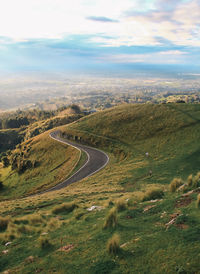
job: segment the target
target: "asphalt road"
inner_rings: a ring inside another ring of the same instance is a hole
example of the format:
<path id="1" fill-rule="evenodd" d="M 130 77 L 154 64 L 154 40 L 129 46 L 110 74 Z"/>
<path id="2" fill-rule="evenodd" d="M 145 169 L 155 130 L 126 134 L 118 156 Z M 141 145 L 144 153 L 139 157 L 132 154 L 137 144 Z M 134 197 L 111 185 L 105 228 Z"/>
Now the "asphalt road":
<path id="1" fill-rule="evenodd" d="M 76 144 L 70 141 L 62 139 L 58 136 L 58 131 L 57 131 L 50 133 L 50 137 L 56 141 L 70 145 L 78 149 L 79 150 L 84 151 L 87 155 L 87 159 L 86 161 L 80 169 L 74 174 L 70 177 L 64 181 L 53 187 L 41 193 L 45 193 L 47 192 L 61 189 L 84 178 L 88 177 L 94 174 L 99 171 L 106 166 L 109 160 L 109 158 L 107 154 L 97 149 L 80 144 Z"/>

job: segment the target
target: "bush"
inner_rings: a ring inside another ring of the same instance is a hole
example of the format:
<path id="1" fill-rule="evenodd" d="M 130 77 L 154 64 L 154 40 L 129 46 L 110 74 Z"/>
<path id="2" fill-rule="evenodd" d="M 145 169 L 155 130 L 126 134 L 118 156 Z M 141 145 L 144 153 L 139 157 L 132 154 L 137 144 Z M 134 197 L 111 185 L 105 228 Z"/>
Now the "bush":
<path id="1" fill-rule="evenodd" d="M 118 212 L 125 210 L 127 207 L 127 203 L 123 200 L 118 200 L 116 203 L 116 207 Z"/>
<path id="2" fill-rule="evenodd" d="M 175 192 L 177 189 L 178 188 L 182 185 L 183 185 L 183 182 L 181 178 L 175 178 L 171 181 L 170 186 L 170 190 L 171 192 Z"/>
<path id="3" fill-rule="evenodd" d="M 197 204 L 196 202 L 197 208 L 200 208 L 200 194 L 198 194 L 197 199 Z"/>
<path id="4" fill-rule="evenodd" d="M 0 217 L 0 231 L 5 231 L 7 228 L 9 221 L 9 219 L 8 218 Z"/>
<path id="5" fill-rule="evenodd" d="M 107 215 L 106 220 L 104 224 L 104 228 L 115 228 L 117 224 L 117 213 L 116 208 L 112 208 L 109 212 L 108 217 Z"/>
<path id="6" fill-rule="evenodd" d="M 73 211 L 77 206 L 74 202 L 70 202 L 72 203 L 64 203 L 53 208 L 52 213 L 54 214 L 65 213 L 69 213 Z"/>
<path id="7" fill-rule="evenodd" d="M 48 248 L 52 247 L 52 245 L 49 240 L 49 239 L 45 237 L 41 237 L 40 239 L 39 237 L 39 242 L 40 248 L 44 250 L 44 249 L 48 249 Z"/>
<path id="8" fill-rule="evenodd" d="M 107 245 L 107 249 L 109 254 L 115 255 L 119 253 L 121 249 L 120 248 L 120 238 L 118 234 L 114 234 L 111 239 L 108 240 Z"/>
<path id="9" fill-rule="evenodd" d="M 144 195 L 142 200 L 145 201 L 159 199 L 163 197 L 164 195 L 164 193 L 162 189 L 156 188 L 152 188 L 154 189 L 149 189 Z"/>

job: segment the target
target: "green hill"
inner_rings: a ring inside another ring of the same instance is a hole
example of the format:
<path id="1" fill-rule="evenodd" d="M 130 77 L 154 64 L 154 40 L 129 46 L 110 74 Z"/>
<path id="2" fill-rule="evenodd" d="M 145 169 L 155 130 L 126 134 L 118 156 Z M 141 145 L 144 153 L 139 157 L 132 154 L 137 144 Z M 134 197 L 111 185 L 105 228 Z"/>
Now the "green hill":
<path id="1" fill-rule="evenodd" d="M 198 196 L 200 184 L 199 166 L 200 162 L 199 152 L 200 122 L 200 104 L 172 104 L 152 105 L 145 105 L 124 105 L 93 114 L 68 125 L 59 127 L 63 135 L 73 139 L 77 136 L 82 137 L 81 142 L 95 146 L 105 150 L 109 154 L 110 160 L 108 165 L 98 173 L 59 191 L 29 198 L 1 202 L 0 235 L 1 243 L 0 250 L 2 254 L 0 258 L 1 271 L 8 270 L 12 273 L 31 273 L 35 272 L 48 273 L 186 273 L 198 273 L 200 248 L 199 242 L 200 224 L 199 212 L 200 197 Z M 45 143 L 46 133 L 32 139 L 30 159 L 35 161 L 37 153 L 42 152 L 41 156 L 45 161 L 45 166 L 41 167 L 40 172 L 34 187 L 39 186 L 43 174 L 52 167 L 53 158 L 57 161 L 57 166 L 66 160 L 61 158 L 63 147 L 58 150 L 58 144 L 53 141 Z M 181 177 L 180 181 L 176 178 L 170 188 L 170 182 L 175 177 Z M 49 159 L 49 145 L 53 148 Z M 5 247 L 7 241 L 13 242 Z M 16 180 L 15 187 L 20 189 Z M 14 176 L 8 172 L 7 177 Z M 60 174 L 58 170 L 54 177 Z M 176 190 L 180 185 L 182 189 Z M 94 210 L 90 206 L 96 206 Z"/>

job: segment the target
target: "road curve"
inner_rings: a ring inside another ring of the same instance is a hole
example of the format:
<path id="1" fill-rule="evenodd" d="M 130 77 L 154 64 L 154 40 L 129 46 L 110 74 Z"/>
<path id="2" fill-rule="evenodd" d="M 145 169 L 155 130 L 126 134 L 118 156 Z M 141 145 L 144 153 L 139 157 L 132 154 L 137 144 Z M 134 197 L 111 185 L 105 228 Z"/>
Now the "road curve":
<path id="1" fill-rule="evenodd" d="M 109 158 L 107 154 L 97 149 L 80 144 L 76 144 L 70 141 L 61 139 L 58 135 L 59 131 L 55 131 L 51 133 L 50 132 L 50 137 L 55 140 L 62 143 L 67 144 L 74 147 L 79 150 L 85 152 L 87 156 L 87 159 L 83 166 L 74 174 L 70 177 L 62 182 L 51 188 L 39 194 L 45 193 L 47 192 L 61 189 L 84 178 L 88 177 L 94 174 L 99 171 L 107 165 L 109 161 Z"/>

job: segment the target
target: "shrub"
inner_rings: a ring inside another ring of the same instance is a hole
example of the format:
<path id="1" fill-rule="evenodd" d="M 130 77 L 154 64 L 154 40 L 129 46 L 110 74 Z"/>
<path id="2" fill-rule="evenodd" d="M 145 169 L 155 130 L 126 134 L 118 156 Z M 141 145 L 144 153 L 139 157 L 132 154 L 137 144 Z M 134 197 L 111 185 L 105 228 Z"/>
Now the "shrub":
<path id="1" fill-rule="evenodd" d="M 200 194 L 198 194 L 197 199 L 197 204 L 196 202 L 197 208 L 200 208 Z"/>
<path id="2" fill-rule="evenodd" d="M 39 240 L 39 244 L 40 248 L 44 250 L 44 249 L 48 249 L 48 248 L 52 247 L 52 245 L 48 238 L 44 237 L 40 237 Z"/>
<path id="3" fill-rule="evenodd" d="M 0 181 L 0 190 L 2 190 L 4 186 L 2 181 Z"/>
<path id="4" fill-rule="evenodd" d="M 65 213 L 69 213 L 73 211 L 77 206 L 74 202 L 70 202 L 72 203 L 64 203 L 53 208 L 52 213 L 54 214 Z"/>
<path id="5" fill-rule="evenodd" d="M 183 183 L 183 182 L 181 178 L 175 178 L 171 181 L 170 186 L 170 190 L 171 192 L 175 192 L 177 189 L 179 187 L 184 184 Z"/>
<path id="6" fill-rule="evenodd" d="M 0 217 L 0 231 L 5 231 L 7 228 L 9 221 L 9 219 L 8 218 Z"/>
<path id="7" fill-rule="evenodd" d="M 107 216 L 104 224 L 104 228 L 115 228 L 117 224 L 117 213 L 116 208 L 112 208 L 109 212 Z"/>
<path id="8" fill-rule="evenodd" d="M 149 189 L 144 195 L 142 200 L 145 201 L 151 200 L 158 199 L 162 198 L 164 195 L 164 193 L 162 189 L 156 188 L 151 188 L 153 189 Z"/>
<path id="9" fill-rule="evenodd" d="M 115 234 L 108 240 L 107 245 L 107 249 L 109 254 L 115 255 L 119 253 L 121 249 L 120 248 L 120 238 L 118 234 Z"/>
<path id="10" fill-rule="evenodd" d="M 127 203 L 123 200 L 118 200 L 116 203 L 116 207 L 118 212 L 125 210 L 127 207 Z"/>

